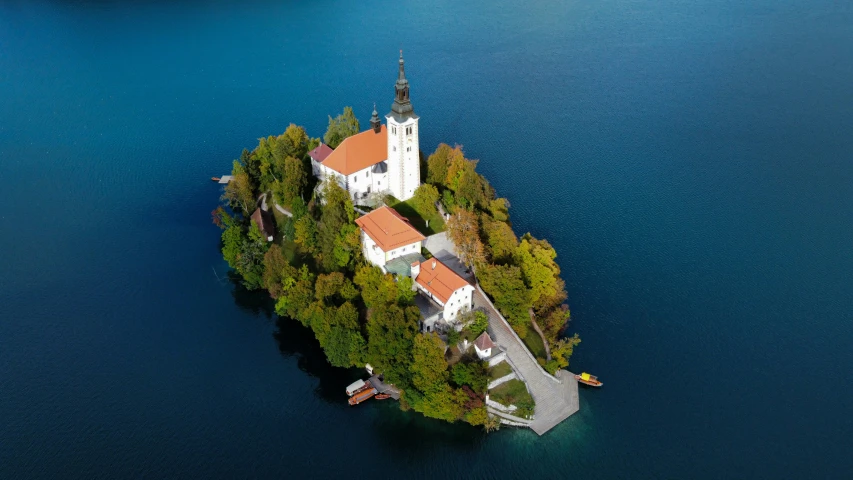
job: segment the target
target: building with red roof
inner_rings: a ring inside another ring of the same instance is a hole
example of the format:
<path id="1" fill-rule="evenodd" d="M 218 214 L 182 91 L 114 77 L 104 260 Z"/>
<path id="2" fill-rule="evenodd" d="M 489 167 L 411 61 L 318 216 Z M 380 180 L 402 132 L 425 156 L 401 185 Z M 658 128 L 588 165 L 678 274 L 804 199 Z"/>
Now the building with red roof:
<path id="1" fill-rule="evenodd" d="M 449 323 L 455 321 L 459 315 L 472 309 L 474 288 L 471 284 L 438 259 L 434 258 L 412 264 L 411 269 L 412 277 L 417 289 L 423 294 L 438 304 L 443 310 L 442 319 Z"/>
<path id="2" fill-rule="evenodd" d="M 355 220 L 362 232 L 362 243 L 365 259 L 385 270 L 386 263 L 403 255 L 420 254 L 423 241 L 426 237 L 413 227 L 407 219 L 388 206 L 383 206 Z"/>
<path id="3" fill-rule="evenodd" d="M 313 174 L 322 180 L 336 181 L 349 193 L 355 204 L 368 205 L 374 204 L 373 194 L 390 194 L 402 201 L 412 198 L 414 191 L 420 184 L 419 129 L 419 118 L 414 112 L 409 96 L 409 84 L 405 76 L 403 56 L 401 52 L 395 89 L 395 98 L 390 112 L 385 116 L 387 125 L 383 125 L 374 105 L 369 129 L 347 138 L 332 151 L 329 146 L 321 144 L 318 148 L 310 152 Z"/>

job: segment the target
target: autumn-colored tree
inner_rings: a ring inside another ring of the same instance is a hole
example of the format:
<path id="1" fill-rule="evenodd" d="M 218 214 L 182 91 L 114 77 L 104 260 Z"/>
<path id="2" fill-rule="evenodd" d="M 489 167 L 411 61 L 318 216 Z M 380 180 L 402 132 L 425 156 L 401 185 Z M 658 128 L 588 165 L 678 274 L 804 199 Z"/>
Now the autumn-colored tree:
<path id="1" fill-rule="evenodd" d="M 484 248 L 480 240 L 478 224 L 476 215 L 472 212 L 460 208 L 456 213 L 451 216 L 446 225 L 447 236 L 455 246 L 457 254 L 464 264 L 470 267 L 481 264 L 485 259 Z"/>
<path id="2" fill-rule="evenodd" d="M 428 171 L 426 181 L 431 184 L 444 186 L 447 177 L 447 173 L 453 148 L 446 144 L 442 143 L 438 147 L 435 152 L 428 157 L 427 164 Z M 461 155 L 461 148 L 457 148 Z"/>

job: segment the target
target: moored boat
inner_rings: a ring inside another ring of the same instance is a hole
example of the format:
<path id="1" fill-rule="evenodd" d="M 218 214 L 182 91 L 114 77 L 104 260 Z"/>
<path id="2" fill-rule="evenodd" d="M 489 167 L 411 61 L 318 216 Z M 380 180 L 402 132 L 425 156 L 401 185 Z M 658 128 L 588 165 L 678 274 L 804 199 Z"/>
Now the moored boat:
<path id="1" fill-rule="evenodd" d="M 211 177 L 211 181 L 218 182 L 221 180 L 220 177 Z"/>
<path id="2" fill-rule="evenodd" d="M 581 383 L 591 386 L 595 387 L 599 387 L 603 386 L 603 383 L 597 379 L 597 377 L 584 372 L 584 373 L 575 375 L 576 380 Z"/>
<path id="3" fill-rule="evenodd" d="M 388 394 L 379 394 L 374 397 L 377 400 L 382 400 L 390 398 L 390 395 Z"/>

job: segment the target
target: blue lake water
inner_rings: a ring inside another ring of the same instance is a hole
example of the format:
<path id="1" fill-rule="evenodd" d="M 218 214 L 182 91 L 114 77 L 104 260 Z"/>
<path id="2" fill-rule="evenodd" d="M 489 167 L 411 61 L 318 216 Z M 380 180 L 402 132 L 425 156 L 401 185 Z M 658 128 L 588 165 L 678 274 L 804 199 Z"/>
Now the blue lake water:
<path id="1" fill-rule="evenodd" d="M 846 2 L 779 0 L 665 0 L 409 2 L 274 1 L 150 2 L 70 1 L 10 1 L 0 6 L 0 478 L 213 478 L 343 476 L 369 461 L 382 465 L 386 477 L 761 478 L 846 478 L 853 469 L 853 389 L 849 380 L 853 352 L 853 10 Z M 379 401 L 350 409 L 342 390 L 354 373 L 329 367 L 307 331 L 272 316 L 262 297 L 238 293 L 228 281 L 210 216 L 220 190 L 207 179 L 226 172 L 241 150 L 295 122 L 321 137 L 329 116 L 352 104 L 365 126 L 373 106 L 391 107 L 398 49 L 403 48 L 425 152 L 442 142 L 461 144 L 503 196 L 510 198 L 515 230 L 548 238 L 557 247 L 574 317 L 570 329 L 583 337 L 571 367 L 596 373 L 607 383 L 600 391 L 581 391 L 581 411 L 544 437 L 514 429 L 487 436 L 478 429 L 432 421 Z"/>

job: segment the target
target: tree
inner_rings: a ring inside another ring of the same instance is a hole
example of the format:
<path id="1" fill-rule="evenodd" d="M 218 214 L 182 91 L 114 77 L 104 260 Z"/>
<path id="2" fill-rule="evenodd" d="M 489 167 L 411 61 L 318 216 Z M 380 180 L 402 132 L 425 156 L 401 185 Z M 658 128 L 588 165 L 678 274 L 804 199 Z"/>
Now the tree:
<path id="1" fill-rule="evenodd" d="M 353 300 L 358 296 L 358 292 L 351 280 L 347 278 L 340 272 L 335 272 L 328 274 L 322 274 L 318 276 L 315 285 L 315 298 L 327 305 L 334 305 Z"/>
<path id="2" fill-rule="evenodd" d="M 301 161 L 305 156 L 309 149 L 309 138 L 304 128 L 291 123 L 287 128 L 284 133 L 276 138 L 274 150 L 274 155 L 282 160 L 288 157 L 292 157 Z"/>
<path id="3" fill-rule="evenodd" d="M 378 267 L 369 264 L 365 264 L 358 268 L 355 274 L 354 279 L 355 284 L 359 286 L 364 303 L 368 309 L 372 309 L 393 304 L 400 298 L 400 290 L 392 275 L 383 273 Z"/>
<path id="4" fill-rule="evenodd" d="M 410 374 L 409 370 L 412 360 L 412 352 L 413 340 L 418 330 L 418 324 L 420 317 L 420 312 L 416 305 L 404 308 L 394 304 L 390 305 L 380 305 L 373 308 L 367 322 L 368 343 L 367 348 L 367 361 L 384 374 L 387 382 L 403 386 L 409 383 Z"/>
<path id="5" fill-rule="evenodd" d="M 316 252 L 317 248 L 317 229 L 315 221 L 309 215 L 305 215 L 294 222 L 294 235 L 293 239 L 294 241 L 302 252 L 312 254 Z"/>
<path id="6" fill-rule="evenodd" d="M 355 212 L 348 194 L 334 181 L 326 181 L 324 191 L 324 204 L 321 211 L 320 221 L 318 227 L 318 238 L 321 252 L 320 263 L 327 272 L 352 265 L 360 250 L 360 241 L 359 228 L 354 224 Z"/>
<path id="7" fill-rule="evenodd" d="M 435 186 L 428 184 L 422 184 L 415 190 L 412 201 L 413 206 L 418 213 L 423 217 L 428 219 L 437 215 L 437 210 L 435 205 L 439 198 L 439 193 Z"/>
<path id="8" fill-rule="evenodd" d="M 501 221 L 492 220 L 488 215 L 481 215 L 483 231 L 487 242 L 486 245 L 493 263 L 503 264 L 511 262 L 518 245 L 518 240 L 509 225 Z"/>
<path id="9" fill-rule="evenodd" d="M 435 332 L 427 334 L 418 334 L 413 340 L 412 361 L 410 369 L 412 376 L 412 385 L 426 395 L 438 390 L 448 382 L 447 362 L 444 357 L 444 344 Z"/>
<path id="10" fill-rule="evenodd" d="M 475 338 L 484 332 L 488 327 L 488 316 L 481 310 L 476 310 L 467 312 L 460 316 L 459 320 L 461 324 L 465 325 L 465 329 Z"/>
<path id="11" fill-rule="evenodd" d="M 450 217 L 446 225 L 447 237 L 454 243 L 457 253 L 464 264 L 470 267 L 485 261 L 485 256 L 482 244 L 479 237 L 479 230 L 476 217 L 474 213 L 463 209 L 458 209 L 456 213 Z"/>
<path id="12" fill-rule="evenodd" d="M 410 369 L 412 386 L 419 391 L 420 395 L 414 396 L 415 401 L 411 402 L 413 408 L 427 416 L 453 422 L 460 418 L 464 412 L 462 407 L 465 397 L 457 394 L 448 383 L 447 363 L 444 358 L 444 344 L 435 333 L 417 335 L 414 339 L 412 351 L 412 361 Z"/>
<path id="13" fill-rule="evenodd" d="M 522 337 L 526 335 L 529 322 L 528 311 L 532 304 L 529 291 L 522 278 L 521 269 L 515 266 L 507 265 L 488 265 L 478 271 L 478 276 L 481 286 L 494 300 L 495 306 L 513 327 L 516 332 Z"/>
<path id="14" fill-rule="evenodd" d="M 509 215 L 508 210 L 510 206 L 509 201 L 505 198 L 497 198 L 490 201 L 488 208 L 491 215 L 495 220 L 502 222 L 507 222 L 509 219 Z"/>
<path id="15" fill-rule="evenodd" d="M 459 386 L 468 386 L 472 388 L 474 392 L 485 392 L 489 381 L 488 372 L 482 362 L 462 363 L 461 362 L 454 365 L 451 370 L 451 376 L 454 383 Z"/>
<path id="16" fill-rule="evenodd" d="M 316 312 L 309 311 L 315 299 L 314 286 L 314 276 L 304 264 L 294 276 L 283 276 L 281 292 L 277 300 L 275 308 L 279 315 L 286 316 L 297 320 L 301 323 L 306 326 L 310 325 L 311 315 Z"/>
<path id="17" fill-rule="evenodd" d="M 262 286 L 269 291 L 272 298 L 277 299 L 282 292 L 282 286 L 285 278 L 292 278 L 296 276 L 296 269 L 288 263 L 280 246 L 276 244 L 272 244 L 266 253 L 263 260 L 264 270 Z"/>
<path id="18" fill-rule="evenodd" d="M 248 216 L 255 208 L 255 196 L 250 177 L 241 164 L 235 160 L 233 164 L 232 177 L 231 181 L 226 185 L 222 200 L 227 201 L 231 208 L 240 210 L 244 216 Z"/>
<path id="19" fill-rule="evenodd" d="M 563 338 L 551 344 L 552 360 L 545 364 L 545 369 L 553 374 L 560 368 L 567 368 L 569 365 L 569 360 L 573 352 L 574 347 L 581 343 L 581 340 L 576 333 L 573 337 Z"/>
<path id="20" fill-rule="evenodd" d="M 276 202 L 283 205 L 290 205 L 295 198 L 300 198 L 303 189 L 307 183 L 307 175 L 300 160 L 291 156 L 284 158 L 282 176 L 280 180 L 275 182 L 273 190 Z"/>
<path id="21" fill-rule="evenodd" d="M 346 138 L 358 133 L 360 129 L 359 122 L 350 106 L 344 108 L 343 113 L 334 118 L 329 115 L 329 124 L 326 132 L 324 136 L 325 143 L 334 149 L 338 147 Z"/>
<path id="22" fill-rule="evenodd" d="M 431 184 L 444 186 L 451 155 L 454 149 L 446 144 L 442 143 L 438 147 L 435 152 L 428 157 L 427 164 L 428 171 L 426 181 Z M 461 152 L 461 148 L 457 146 L 457 150 Z"/>
<path id="23" fill-rule="evenodd" d="M 521 268 L 524 281 L 530 290 L 530 300 L 534 304 L 539 301 L 541 296 L 551 297 L 557 294 L 556 289 L 560 271 L 559 267 L 555 262 L 556 252 L 547 241 L 534 239 L 528 232 L 522 239 L 514 254 L 515 264 Z"/>

